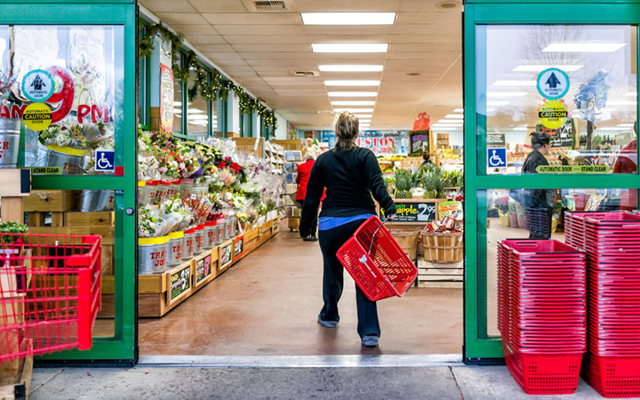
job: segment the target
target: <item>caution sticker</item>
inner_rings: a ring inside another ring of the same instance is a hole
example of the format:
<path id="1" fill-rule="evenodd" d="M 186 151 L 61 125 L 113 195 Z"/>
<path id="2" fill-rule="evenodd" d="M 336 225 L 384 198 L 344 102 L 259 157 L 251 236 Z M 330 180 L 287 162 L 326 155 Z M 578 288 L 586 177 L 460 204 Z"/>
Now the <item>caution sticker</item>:
<path id="1" fill-rule="evenodd" d="M 41 103 L 33 103 L 27 106 L 23 114 L 23 120 L 26 126 L 33 131 L 39 132 L 49 127 L 52 121 L 52 115 L 51 110 L 47 104 Z"/>
<path id="2" fill-rule="evenodd" d="M 544 103 L 539 107 L 538 112 L 538 117 L 542 125 L 550 129 L 557 129 L 564 125 L 568 117 L 568 111 L 566 106 L 563 102 L 556 100 L 552 100 Z"/>

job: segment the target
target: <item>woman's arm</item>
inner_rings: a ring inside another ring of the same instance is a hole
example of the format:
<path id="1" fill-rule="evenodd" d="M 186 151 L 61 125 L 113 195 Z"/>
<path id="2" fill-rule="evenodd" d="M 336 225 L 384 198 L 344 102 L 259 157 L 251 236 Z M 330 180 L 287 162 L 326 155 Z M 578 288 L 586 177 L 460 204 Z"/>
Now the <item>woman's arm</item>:
<path id="1" fill-rule="evenodd" d="M 375 199 L 382 207 L 386 216 L 390 216 L 396 214 L 396 207 L 394 202 L 387 190 L 382 177 L 382 173 L 378 162 L 373 152 L 367 150 L 365 156 L 365 172 L 367 176 L 369 187 Z"/>
<path id="2" fill-rule="evenodd" d="M 314 164 L 311 171 L 309 180 L 307 184 L 307 190 L 304 202 L 299 229 L 301 237 L 307 237 L 311 234 L 310 229 L 313 221 L 317 218 L 317 214 L 321 197 L 323 193 L 325 185 L 324 186 L 320 160 L 317 160 Z"/>
<path id="3" fill-rule="evenodd" d="M 300 163 L 296 168 L 296 184 L 300 184 L 301 177 L 300 170 Z"/>

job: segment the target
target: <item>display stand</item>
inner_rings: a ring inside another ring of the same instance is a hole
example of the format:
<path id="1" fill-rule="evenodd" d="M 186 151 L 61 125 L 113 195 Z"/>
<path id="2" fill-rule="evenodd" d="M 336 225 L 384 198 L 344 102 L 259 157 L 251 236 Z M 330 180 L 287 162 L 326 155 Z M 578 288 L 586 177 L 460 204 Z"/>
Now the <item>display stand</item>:
<path id="1" fill-rule="evenodd" d="M 280 228 L 279 219 L 264 222 L 246 231 L 242 234 L 198 255 L 176 267 L 160 274 L 139 275 L 138 297 L 139 305 L 139 317 L 144 318 L 162 317 L 197 292 L 277 234 Z M 240 254 L 235 252 L 241 250 Z"/>

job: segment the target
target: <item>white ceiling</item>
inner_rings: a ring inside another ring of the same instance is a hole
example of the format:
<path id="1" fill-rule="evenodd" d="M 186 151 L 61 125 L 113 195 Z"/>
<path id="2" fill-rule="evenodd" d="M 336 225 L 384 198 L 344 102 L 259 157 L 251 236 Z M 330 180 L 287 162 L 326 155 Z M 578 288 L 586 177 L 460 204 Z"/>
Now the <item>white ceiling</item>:
<path id="1" fill-rule="evenodd" d="M 285 0 L 287 9 L 282 12 L 255 11 L 252 0 L 140 0 L 144 5 L 254 94 L 262 98 L 290 122 L 302 129 L 330 129 L 333 120 L 332 107 L 324 83 L 325 79 L 382 79 L 370 129 L 410 129 L 417 113 L 428 112 L 434 122 L 462 105 L 462 77 L 461 6 L 446 11 L 436 6 L 440 0 Z M 302 23 L 300 12 L 397 12 L 394 25 L 372 26 L 307 26 Z M 311 43 L 389 43 L 389 51 L 385 53 L 343 54 L 311 52 Z M 355 73 L 351 72 L 322 72 L 318 77 L 291 77 L 291 71 L 318 71 L 320 64 L 384 64 L 384 72 Z M 371 91 L 377 88 L 331 87 L 330 91 Z M 338 100 L 372 100 L 360 98 L 341 98 Z"/>

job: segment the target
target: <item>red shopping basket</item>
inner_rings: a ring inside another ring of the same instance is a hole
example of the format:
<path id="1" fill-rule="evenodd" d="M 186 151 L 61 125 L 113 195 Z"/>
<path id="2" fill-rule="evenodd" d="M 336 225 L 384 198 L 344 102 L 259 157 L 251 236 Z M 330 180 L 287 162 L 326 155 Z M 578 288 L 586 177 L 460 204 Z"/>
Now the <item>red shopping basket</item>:
<path id="1" fill-rule="evenodd" d="M 375 301 L 394 296 L 403 296 L 417 277 L 418 270 L 408 256 L 377 217 L 372 216 L 363 223 L 354 234 L 337 252 L 337 257 L 369 300 Z"/>
<path id="2" fill-rule="evenodd" d="M 101 254 L 100 236 L 77 236 L 0 234 L 0 363 L 20 358 L 76 348 L 86 350 L 91 348 L 93 323 L 100 308 Z"/>

